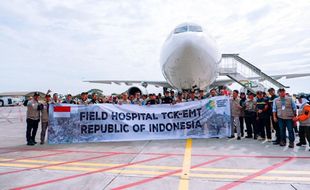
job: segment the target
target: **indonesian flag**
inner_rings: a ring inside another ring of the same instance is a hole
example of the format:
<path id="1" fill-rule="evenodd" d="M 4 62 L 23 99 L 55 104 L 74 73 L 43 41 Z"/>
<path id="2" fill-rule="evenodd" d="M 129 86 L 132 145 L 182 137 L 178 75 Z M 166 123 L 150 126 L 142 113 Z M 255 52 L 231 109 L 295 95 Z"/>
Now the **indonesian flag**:
<path id="1" fill-rule="evenodd" d="M 71 107 L 69 106 L 55 106 L 54 109 L 54 117 L 57 118 L 70 118 Z"/>

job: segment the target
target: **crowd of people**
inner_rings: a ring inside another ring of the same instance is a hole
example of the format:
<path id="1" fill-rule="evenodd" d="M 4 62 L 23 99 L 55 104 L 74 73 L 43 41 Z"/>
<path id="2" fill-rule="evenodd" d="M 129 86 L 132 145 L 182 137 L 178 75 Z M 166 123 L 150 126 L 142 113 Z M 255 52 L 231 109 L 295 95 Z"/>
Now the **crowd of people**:
<path id="1" fill-rule="evenodd" d="M 297 96 L 297 102 L 282 88 L 275 92 L 275 89 L 271 88 L 267 92 L 257 91 L 255 94 L 250 92 L 246 94 L 237 90 L 233 90 L 232 95 L 230 91 L 223 89 L 219 91 L 215 89 L 211 89 L 206 97 L 204 90 L 197 91 L 183 92 L 165 91 L 163 96 L 160 94 L 141 95 L 140 91 L 130 96 L 125 92 L 118 96 L 98 97 L 96 93 L 92 93 L 89 98 L 88 92 L 82 92 L 79 99 L 73 99 L 71 94 L 68 94 L 63 101 L 60 100 L 58 94 L 54 93 L 52 98 L 50 94 L 46 94 L 44 102 L 39 102 L 39 93 L 34 93 L 33 98 L 24 104 L 27 108 L 27 132 L 26 130 L 27 145 L 36 145 L 35 137 L 40 119 L 42 128 L 41 133 L 40 144 L 44 144 L 46 131 L 48 127 L 48 113 L 49 105 L 61 103 L 86 105 L 93 104 L 107 103 L 116 104 L 133 104 L 145 106 L 160 104 L 175 104 L 185 102 L 200 100 L 217 96 L 229 96 L 231 105 L 231 120 L 232 125 L 230 138 L 235 138 L 235 133 L 237 140 L 241 140 L 242 137 L 257 140 L 264 140 L 271 142 L 275 145 L 286 146 L 287 136 L 288 131 L 288 147 L 292 149 L 295 145 L 295 133 L 298 133 L 299 141 L 295 146 L 303 146 L 310 142 L 310 102 L 302 96 Z M 272 132 L 275 132 L 274 140 L 272 140 Z"/>

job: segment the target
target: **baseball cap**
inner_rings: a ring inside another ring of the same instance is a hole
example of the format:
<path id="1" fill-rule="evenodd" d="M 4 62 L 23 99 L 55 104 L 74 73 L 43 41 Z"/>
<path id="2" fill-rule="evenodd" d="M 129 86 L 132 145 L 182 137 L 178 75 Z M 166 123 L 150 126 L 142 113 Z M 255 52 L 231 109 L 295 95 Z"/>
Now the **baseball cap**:
<path id="1" fill-rule="evenodd" d="M 39 93 L 40 92 L 34 92 L 34 95 L 32 96 L 40 96 Z"/>

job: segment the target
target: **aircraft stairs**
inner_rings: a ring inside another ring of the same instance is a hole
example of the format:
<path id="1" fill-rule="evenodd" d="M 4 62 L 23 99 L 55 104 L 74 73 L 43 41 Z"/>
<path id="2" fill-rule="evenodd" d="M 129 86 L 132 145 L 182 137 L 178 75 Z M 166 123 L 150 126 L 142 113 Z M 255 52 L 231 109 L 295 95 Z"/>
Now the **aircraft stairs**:
<path id="1" fill-rule="evenodd" d="M 270 88 L 271 87 L 278 89 L 276 88 L 288 88 L 290 87 L 284 85 L 263 72 L 258 68 L 249 62 L 242 58 L 237 54 L 222 54 L 222 61 L 219 67 L 219 75 L 222 76 L 226 76 L 236 82 L 249 91 L 256 93 L 257 90 L 261 90 L 251 85 L 254 80 L 256 83 L 260 83 L 261 86 Z"/>

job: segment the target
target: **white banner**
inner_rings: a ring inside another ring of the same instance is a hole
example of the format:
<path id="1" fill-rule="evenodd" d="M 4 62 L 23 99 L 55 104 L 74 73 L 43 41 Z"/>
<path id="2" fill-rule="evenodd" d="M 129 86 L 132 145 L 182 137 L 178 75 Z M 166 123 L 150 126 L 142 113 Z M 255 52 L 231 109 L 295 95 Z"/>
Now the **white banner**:
<path id="1" fill-rule="evenodd" d="M 50 125 L 48 135 L 48 142 L 51 144 L 68 143 L 91 142 L 120 141 L 152 140 L 161 139 L 175 139 L 198 138 L 223 137 L 231 136 L 231 130 L 230 107 L 229 98 L 224 96 L 214 97 L 215 98 L 205 99 L 200 101 L 186 102 L 173 105 L 168 105 L 164 104 L 147 106 L 131 105 L 98 104 L 88 105 L 80 105 L 62 104 L 50 106 L 49 115 L 49 121 Z"/>

